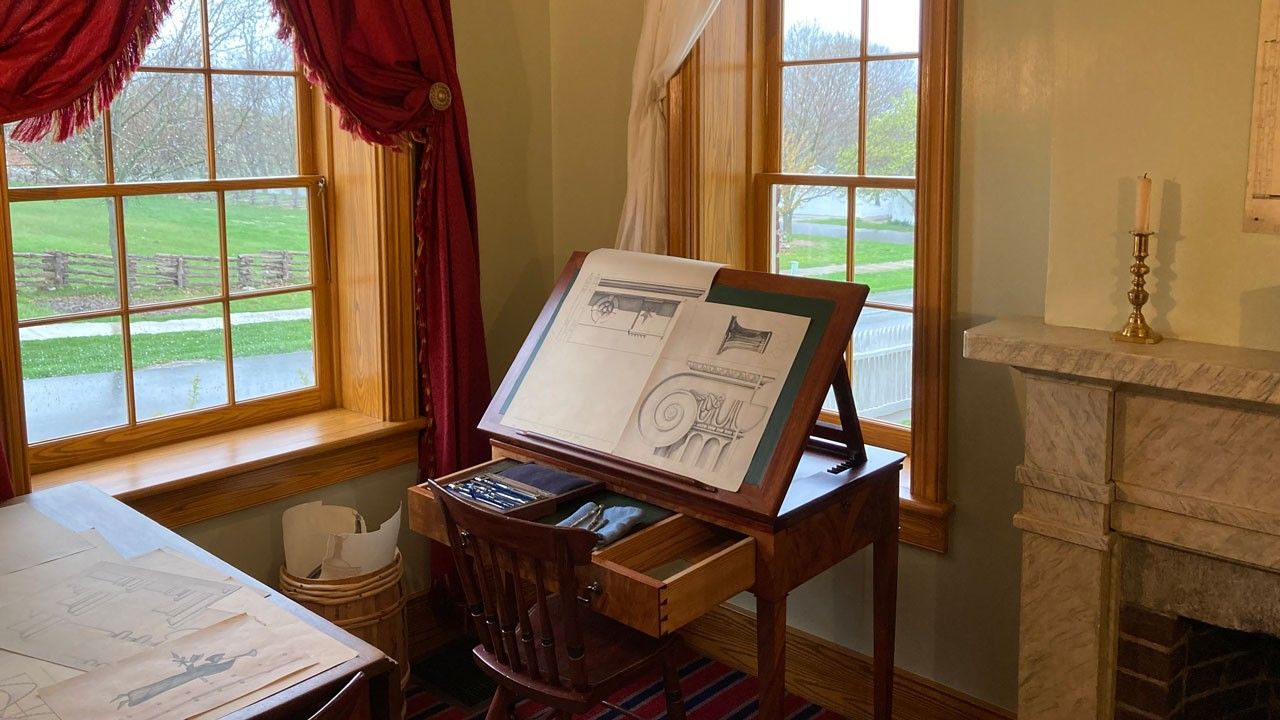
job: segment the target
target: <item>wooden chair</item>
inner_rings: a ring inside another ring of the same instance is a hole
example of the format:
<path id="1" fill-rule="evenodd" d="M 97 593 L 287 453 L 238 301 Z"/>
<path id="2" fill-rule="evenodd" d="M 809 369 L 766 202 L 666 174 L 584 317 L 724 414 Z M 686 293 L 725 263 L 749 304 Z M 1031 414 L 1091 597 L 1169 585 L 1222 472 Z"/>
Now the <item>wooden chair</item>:
<path id="1" fill-rule="evenodd" d="M 337 694 L 315 713 L 308 720 L 351 720 L 362 698 L 367 697 L 368 693 L 368 682 L 364 672 L 357 672 L 351 679 Z"/>
<path id="2" fill-rule="evenodd" d="M 556 719 L 565 720 L 603 704 L 632 717 L 637 715 L 604 701 L 611 693 L 659 665 L 664 674 L 668 719 L 685 720 L 672 637 L 653 638 L 591 611 L 590 598 L 580 596 L 578 570 L 589 567 L 597 536 L 586 530 L 558 527 L 507 517 L 470 504 L 431 482 L 431 491 L 440 503 L 471 619 L 481 642 L 473 651 L 479 666 L 499 684 L 486 720 L 510 719 L 516 699 L 527 697 L 551 708 Z M 559 593 L 548 592 L 554 582 Z"/>

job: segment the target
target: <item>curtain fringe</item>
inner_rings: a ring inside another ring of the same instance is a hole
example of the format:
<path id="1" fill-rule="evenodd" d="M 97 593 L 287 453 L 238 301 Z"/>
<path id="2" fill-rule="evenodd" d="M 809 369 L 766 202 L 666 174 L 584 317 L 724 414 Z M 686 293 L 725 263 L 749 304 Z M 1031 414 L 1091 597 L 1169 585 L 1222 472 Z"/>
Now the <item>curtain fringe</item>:
<path id="1" fill-rule="evenodd" d="M 269 0 L 273 13 L 280 20 L 280 28 L 276 36 L 294 48 L 295 56 L 304 76 L 308 81 L 322 89 L 327 102 L 339 110 L 339 127 L 369 143 L 393 147 L 402 151 L 413 143 L 425 139 L 418 133 L 391 134 L 379 131 L 358 120 L 330 90 L 331 85 L 319 69 L 321 65 L 312 58 L 304 43 L 296 42 L 297 25 L 283 0 Z"/>
<path id="2" fill-rule="evenodd" d="M 118 56 L 108 65 L 105 72 L 86 92 L 66 106 L 19 122 L 12 133 L 12 138 L 18 142 L 35 143 L 52 133 L 54 142 L 61 142 L 88 128 L 111 103 L 140 65 L 144 54 L 170 10 L 171 0 L 146 0 L 138 25 Z"/>

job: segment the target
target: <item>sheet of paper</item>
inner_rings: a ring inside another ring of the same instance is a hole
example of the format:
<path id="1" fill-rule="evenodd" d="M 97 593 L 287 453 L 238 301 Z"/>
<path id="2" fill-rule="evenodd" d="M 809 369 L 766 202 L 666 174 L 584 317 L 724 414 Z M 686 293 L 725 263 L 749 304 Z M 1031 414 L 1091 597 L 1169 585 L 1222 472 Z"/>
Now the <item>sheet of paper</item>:
<path id="1" fill-rule="evenodd" d="M 282 521 L 286 568 L 293 575 L 304 578 L 311 577 L 316 570 L 320 569 L 325 557 L 328 536 L 332 534 L 357 532 L 363 529 L 363 520 L 354 509 L 342 506 L 326 505 L 319 500 L 292 506 L 283 512 Z"/>
<path id="2" fill-rule="evenodd" d="M 97 720 L 185 720 L 197 714 L 224 705 L 314 664 L 312 660 L 293 646 L 288 639 L 246 615 L 237 615 L 157 648 L 146 650 L 118 663 L 39 690 L 39 696 L 63 718 L 93 718 Z"/>
<path id="3" fill-rule="evenodd" d="M 89 550 L 64 557 L 3 576 L 3 580 L 0 584 L 0 606 L 8 605 L 28 595 L 66 580 L 101 562 L 123 562 L 124 558 L 96 531 L 90 530 L 79 534 L 92 546 Z"/>
<path id="4" fill-rule="evenodd" d="M 642 392 L 614 454 L 669 471 L 726 490 L 739 490 L 808 328 L 809 318 L 714 303 L 691 303 L 674 330 Z"/>
<path id="5" fill-rule="evenodd" d="M 91 549 L 93 545 L 72 531 L 64 527 L 26 503 L 21 503 L 0 508 L 0 548 L 5 548 L 0 554 L 0 576 L 63 557 Z"/>
<path id="6" fill-rule="evenodd" d="M 0 720 L 61 720 L 44 702 L 38 695 L 37 690 L 80 675 L 79 671 L 0 650 Z"/>
<path id="7" fill-rule="evenodd" d="M 704 298 L 721 265 L 640 253 L 604 249 L 590 252 L 504 415 L 502 423 L 513 428 L 530 431 L 609 453 L 620 439 L 636 398 L 643 388 L 672 329 L 688 302 Z"/>
<path id="8" fill-rule="evenodd" d="M 238 592 L 216 603 L 214 609 L 235 614 L 244 613 L 254 618 L 272 630 L 288 638 L 295 648 L 311 657 L 315 664 L 276 681 L 254 692 L 198 716 L 198 720 L 211 720 L 232 712 L 286 689 L 297 683 L 358 656 L 355 650 L 323 633 L 293 614 L 270 601 L 251 593 Z"/>
<path id="9" fill-rule="evenodd" d="M 208 607 L 236 591 L 238 586 L 150 570 L 125 563 L 102 562 L 4 607 L 0 607 L 0 648 L 85 671 L 102 667 L 144 650 L 189 634 L 229 615 Z"/>
<path id="10" fill-rule="evenodd" d="M 375 571 L 385 567 L 394 561 L 400 532 L 402 507 L 398 507 L 397 511 L 375 531 L 360 533 L 347 532 L 329 535 L 326 541 L 326 549 L 319 578 L 323 580 L 348 578 Z"/>
<path id="11" fill-rule="evenodd" d="M 149 553 L 130 559 L 129 564 L 152 570 L 178 575 L 234 585 L 241 588 L 240 592 L 248 592 L 264 597 L 270 596 L 271 592 L 255 586 L 246 585 L 237 581 L 226 573 L 203 563 L 173 548 L 160 548 Z"/>

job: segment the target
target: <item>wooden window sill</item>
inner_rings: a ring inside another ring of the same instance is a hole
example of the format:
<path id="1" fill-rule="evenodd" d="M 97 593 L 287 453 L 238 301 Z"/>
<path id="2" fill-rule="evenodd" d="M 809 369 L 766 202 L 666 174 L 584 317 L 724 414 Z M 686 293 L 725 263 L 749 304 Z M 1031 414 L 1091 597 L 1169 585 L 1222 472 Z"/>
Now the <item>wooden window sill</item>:
<path id="1" fill-rule="evenodd" d="M 955 505 L 949 501 L 939 502 L 911 495 L 911 463 L 909 457 L 900 476 L 900 542 L 936 552 L 945 554 L 948 548 L 949 530 L 949 520 Z"/>
<path id="2" fill-rule="evenodd" d="M 417 431 L 426 424 L 422 419 L 397 422 L 382 421 L 350 410 L 333 409 L 39 474 L 32 477 L 33 491 L 77 481 L 87 482 L 169 527 L 182 526 L 415 461 L 418 447 Z"/>

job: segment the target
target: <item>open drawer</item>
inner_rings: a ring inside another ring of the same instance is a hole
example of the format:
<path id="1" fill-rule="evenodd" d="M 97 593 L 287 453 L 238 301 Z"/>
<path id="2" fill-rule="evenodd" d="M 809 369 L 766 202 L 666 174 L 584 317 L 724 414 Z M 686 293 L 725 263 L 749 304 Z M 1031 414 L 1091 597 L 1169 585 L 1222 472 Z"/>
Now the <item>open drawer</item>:
<path id="1" fill-rule="evenodd" d="M 678 513 L 635 532 L 596 553 L 582 591 L 593 610 L 650 635 L 659 636 L 678 629 L 734 595 L 753 586 L 755 578 L 755 539 Z M 449 544 L 443 518 L 430 490 L 422 484 L 409 490 L 409 520 L 412 530 L 444 544 Z M 442 478 L 442 484 L 464 476 L 489 471 L 507 461 L 497 459 Z"/>

